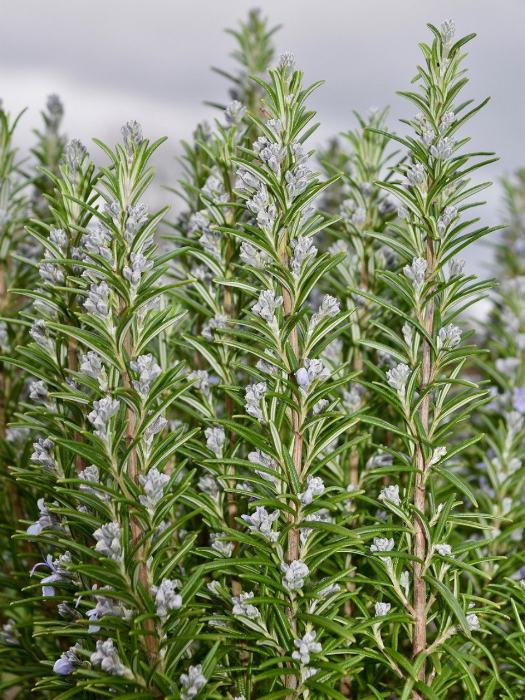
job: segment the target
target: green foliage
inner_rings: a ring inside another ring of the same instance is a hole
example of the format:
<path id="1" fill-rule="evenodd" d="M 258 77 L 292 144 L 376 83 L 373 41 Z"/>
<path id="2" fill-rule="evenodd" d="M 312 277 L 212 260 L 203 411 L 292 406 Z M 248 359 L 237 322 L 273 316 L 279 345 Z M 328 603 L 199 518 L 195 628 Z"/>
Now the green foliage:
<path id="1" fill-rule="evenodd" d="M 467 123 L 483 105 L 462 96 L 468 90 L 464 48 L 473 35 L 455 41 L 452 21 L 433 27 L 411 90 L 401 93 L 417 111 L 398 134 L 389 129 L 387 109 L 356 116 L 357 125 L 316 154 L 309 145 L 317 126 L 309 99 L 320 84 L 308 85 L 289 52 L 274 61 L 273 28 L 256 10 L 234 31 L 236 71 L 216 70 L 230 81 L 232 100 L 183 147 L 174 222 L 166 208 L 150 213 L 143 201 L 155 180 L 150 160 L 165 139 L 150 143 L 136 122 L 127 122 L 115 147 L 95 139 L 102 165 L 94 165 L 84 145 L 61 134 L 62 105 L 50 97 L 29 163 L 19 162 L 14 139 L 17 122 L 0 109 L 0 384 L 0 470 L 3 485 L 0 539 L 5 565 L 1 578 L 0 690 L 5 698 L 243 698 L 482 699 L 524 697 L 524 556 L 520 547 L 524 521 L 525 319 L 521 310 L 524 174 L 504 183 L 510 223 L 497 247 L 497 275 L 504 283 L 489 299 L 490 313 L 474 334 L 468 327 L 470 306 L 490 293 L 491 283 L 464 272 L 458 254 L 492 231 L 473 211 L 484 188 L 477 171 L 495 160 L 490 153 L 468 151 Z"/>

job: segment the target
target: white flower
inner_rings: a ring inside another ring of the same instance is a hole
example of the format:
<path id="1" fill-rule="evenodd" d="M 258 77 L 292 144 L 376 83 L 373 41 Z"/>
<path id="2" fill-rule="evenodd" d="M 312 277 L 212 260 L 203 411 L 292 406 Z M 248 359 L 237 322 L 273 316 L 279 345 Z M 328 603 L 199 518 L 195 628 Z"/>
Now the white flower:
<path id="1" fill-rule="evenodd" d="M 392 551 L 395 544 L 394 539 L 380 538 L 374 537 L 373 543 L 370 547 L 370 551 L 374 552 L 378 552 L 383 551 L 383 552 Z"/>
<path id="2" fill-rule="evenodd" d="M 168 422 L 162 415 L 158 415 L 147 427 L 144 432 L 144 438 L 146 442 L 148 449 L 151 445 L 154 436 L 162 431 L 166 426 Z"/>
<path id="3" fill-rule="evenodd" d="M 307 487 L 305 491 L 298 495 L 303 505 L 308 505 L 312 503 L 314 497 L 322 495 L 324 492 L 325 487 L 323 482 L 320 477 L 308 476 L 307 481 Z"/>
<path id="4" fill-rule="evenodd" d="M 221 234 L 208 228 L 200 237 L 199 242 L 207 253 L 216 260 L 221 261 Z"/>
<path id="5" fill-rule="evenodd" d="M 305 165 L 300 165 L 293 171 L 287 171 L 285 174 L 285 178 L 287 185 L 287 192 L 292 200 L 305 190 L 308 184 L 308 179 L 312 171 Z"/>
<path id="6" fill-rule="evenodd" d="M 102 399 L 94 402 L 93 405 L 93 409 L 88 415 L 88 419 L 94 427 L 94 434 L 103 439 L 107 437 L 107 430 L 109 421 L 118 411 L 120 406 L 120 402 L 108 395 Z"/>
<path id="7" fill-rule="evenodd" d="M 240 124 L 246 112 L 246 107 L 242 103 L 237 100 L 233 100 L 226 108 L 224 114 L 227 125 L 236 125 Z"/>
<path id="8" fill-rule="evenodd" d="M 239 168 L 236 172 L 236 178 L 235 187 L 240 190 L 255 189 L 261 184 L 259 178 L 255 175 L 249 171 L 244 168 Z"/>
<path id="9" fill-rule="evenodd" d="M 393 538 L 382 538 L 374 537 L 372 546 L 370 544 L 370 552 L 388 552 L 394 550 L 395 543 Z M 389 562 L 389 558 L 385 557 L 380 557 L 381 561 L 385 564 Z"/>
<path id="10" fill-rule="evenodd" d="M 115 561 L 122 559 L 122 549 L 120 541 L 120 526 L 118 522 L 114 521 L 103 525 L 93 533 L 96 543 L 95 550 Z"/>
<path id="11" fill-rule="evenodd" d="M 43 348 L 49 352 L 53 352 L 54 345 L 48 334 L 46 323 L 43 319 L 39 319 L 34 321 L 29 332 L 29 334 L 34 341 Z"/>
<path id="12" fill-rule="evenodd" d="M 90 623 L 88 629 L 89 634 L 97 634 L 100 630 L 100 626 L 99 621 L 108 616 L 120 618 L 128 621 L 132 615 L 132 611 L 124 607 L 119 603 L 104 595 L 95 595 L 96 604 L 95 607 L 87 611 L 86 615 Z M 105 587 L 99 590 L 104 591 L 109 590 Z M 96 584 L 93 587 L 94 591 L 97 587 Z"/>
<path id="13" fill-rule="evenodd" d="M 434 545 L 434 549 L 438 552 L 439 555 L 443 556 L 452 557 L 452 549 L 450 545 L 445 543 L 443 544 L 438 544 Z"/>
<path id="14" fill-rule="evenodd" d="M 433 157 L 437 159 L 446 160 L 450 158 L 452 154 L 455 142 L 451 138 L 447 137 L 442 137 L 444 138 L 439 139 L 436 145 L 432 145 L 430 148 L 430 152 Z"/>
<path id="15" fill-rule="evenodd" d="M 180 587 L 181 583 L 179 580 L 163 579 L 159 586 L 152 586 L 151 591 L 155 598 L 155 602 L 157 614 L 163 622 L 166 620 L 170 611 L 179 609 L 182 605 L 182 596 L 175 590 Z"/>
<path id="16" fill-rule="evenodd" d="M 410 376 L 410 369 L 405 363 L 399 363 L 394 367 L 387 371 L 386 375 L 388 384 L 397 391 L 399 395 L 404 395 L 406 385 Z"/>
<path id="17" fill-rule="evenodd" d="M 320 643 L 315 641 L 316 637 L 316 632 L 312 630 L 304 634 L 302 638 L 295 639 L 294 643 L 297 648 L 298 649 L 291 654 L 293 659 L 300 662 L 303 666 L 307 666 L 310 662 L 310 654 L 315 653 L 321 653 L 322 647 Z"/>
<path id="18" fill-rule="evenodd" d="M 252 307 L 253 313 L 259 316 L 270 324 L 273 324 L 275 320 L 275 312 L 278 307 L 282 305 L 283 301 L 283 297 L 281 296 L 276 297 L 274 292 L 269 290 L 265 290 L 260 292 L 258 300 Z"/>
<path id="19" fill-rule="evenodd" d="M 170 478 L 168 475 L 160 472 L 155 467 L 150 469 L 146 476 L 142 475 L 139 476 L 139 481 L 143 488 L 145 494 L 139 496 L 139 500 L 142 505 L 146 507 L 150 514 L 153 514 L 158 503 L 162 498 L 164 494 L 164 490 Z"/>
<path id="20" fill-rule="evenodd" d="M 99 284 L 91 284 L 87 297 L 84 302 L 83 305 L 86 311 L 107 322 L 109 315 L 109 294 L 110 292 L 108 284 L 104 281 Z"/>
<path id="21" fill-rule="evenodd" d="M 30 382 L 29 387 L 29 396 L 33 401 L 45 404 L 49 402 L 49 394 L 47 384 L 43 380 L 39 380 Z"/>
<path id="22" fill-rule="evenodd" d="M 59 250 L 63 254 L 67 251 L 68 237 L 63 229 L 50 228 L 49 241 L 55 245 Z"/>
<path id="23" fill-rule="evenodd" d="M 290 591 L 300 590 L 304 587 L 305 579 L 309 574 L 309 570 L 307 565 L 301 560 L 293 560 L 290 564 L 283 562 L 281 564 L 281 568 L 284 574 L 283 580 L 282 581 L 285 588 Z"/>
<path id="24" fill-rule="evenodd" d="M 525 421 L 523 415 L 517 410 L 513 411 L 507 412 L 505 414 L 509 436 L 509 438 L 517 435 L 523 428 Z M 519 390 L 515 389 L 515 394 Z M 520 391 L 524 391 L 523 389 Z"/>
<path id="25" fill-rule="evenodd" d="M 319 672 L 319 669 L 314 667 L 308 666 L 304 666 L 302 667 L 301 668 L 301 682 L 304 683 L 310 678 Z"/>
<path id="26" fill-rule="evenodd" d="M 247 200 L 246 204 L 249 210 L 254 214 L 255 214 L 258 225 L 263 229 L 267 231 L 271 231 L 275 222 L 277 215 L 277 210 L 275 204 L 270 201 L 266 187 L 261 183 L 251 199 Z"/>
<path id="27" fill-rule="evenodd" d="M 194 382 L 195 387 L 200 391 L 207 397 L 210 395 L 210 380 L 209 373 L 205 370 L 195 370 L 188 374 L 188 379 L 190 382 Z"/>
<path id="28" fill-rule="evenodd" d="M 260 404 L 264 401 L 264 396 L 267 390 L 267 386 L 265 382 L 260 382 L 258 383 L 248 385 L 245 391 L 245 409 L 248 414 L 255 418 L 260 422 L 264 422 L 264 415 Z"/>
<path id="29" fill-rule="evenodd" d="M 279 536 L 279 532 L 272 530 L 273 522 L 279 518 L 279 511 L 268 513 L 265 508 L 261 506 L 257 506 L 253 514 L 249 515 L 243 514 L 241 517 L 247 524 L 251 532 L 259 533 L 270 542 L 276 542 Z"/>
<path id="30" fill-rule="evenodd" d="M 338 367 L 342 363 L 343 344 L 341 338 L 335 338 L 326 346 L 322 352 L 321 359 L 334 367 Z"/>
<path id="31" fill-rule="evenodd" d="M 162 372 L 161 368 L 156 361 L 152 354 L 139 355 L 130 365 L 131 369 L 139 375 L 138 380 L 133 380 L 133 385 L 137 392 L 143 397 L 147 396 L 151 385 L 159 376 Z"/>
<path id="32" fill-rule="evenodd" d="M 211 232 L 210 225 L 210 221 L 208 212 L 204 208 L 204 210 L 199 211 L 192 214 L 188 222 L 188 232 L 192 234 L 202 234 L 206 233 Z"/>
<path id="33" fill-rule="evenodd" d="M 81 662 L 76 653 L 80 646 L 77 642 L 74 646 L 70 647 L 67 651 L 63 652 L 59 658 L 55 662 L 53 668 L 53 672 L 59 675 L 70 675 L 75 669 L 75 667 L 79 666 Z"/>
<path id="34" fill-rule="evenodd" d="M 181 695 L 182 700 L 191 700 L 197 696 L 199 692 L 206 684 L 207 680 L 202 672 L 202 665 L 199 664 L 195 666 L 189 666 L 188 673 L 181 674 L 180 678 L 180 682 L 182 686 Z"/>
<path id="35" fill-rule="evenodd" d="M 228 558 L 232 556 L 234 550 L 234 546 L 232 542 L 226 541 L 221 533 L 210 533 L 210 539 L 212 543 L 212 548 L 222 556 Z"/>
<path id="36" fill-rule="evenodd" d="M 293 70 L 295 65 L 295 57 L 293 53 L 289 51 L 285 51 L 280 55 L 279 60 L 277 66 L 278 69 L 283 71 L 287 77 Z"/>
<path id="37" fill-rule="evenodd" d="M 294 276 L 298 277 L 305 262 L 314 258 L 317 254 L 317 249 L 314 244 L 312 238 L 303 236 L 292 241 L 293 253 L 291 264 L 291 268 Z"/>
<path id="38" fill-rule="evenodd" d="M 440 121 L 439 128 L 440 133 L 446 132 L 455 121 L 456 117 L 453 111 L 446 111 L 442 116 Z"/>
<path id="39" fill-rule="evenodd" d="M 111 236 L 109 231 L 105 225 L 100 221 L 96 221 L 94 225 L 88 228 L 87 233 L 82 236 L 80 240 L 80 245 L 89 255 L 86 260 L 90 260 L 90 256 L 98 255 L 112 265 L 113 263 L 113 255 L 111 249 Z"/>
<path id="40" fill-rule="evenodd" d="M 6 321 L 0 321 L 0 348 L 6 350 L 9 348 L 9 344 L 8 327 Z M 31 330 L 30 333 L 31 335 Z"/>
<path id="41" fill-rule="evenodd" d="M 295 374 L 296 380 L 298 385 L 303 391 L 307 391 L 311 384 L 316 381 L 322 381 L 330 377 L 330 371 L 326 368 L 321 360 L 317 359 L 310 359 L 306 358 L 304 361 L 304 366 L 298 369 Z"/>
<path id="42" fill-rule="evenodd" d="M 427 261 L 423 258 L 418 257 L 413 259 L 411 265 L 406 265 L 403 269 L 404 274 L 412 281 L 412 285 L 418 295 L 423 286 L 425 278 L 425 274 L 428 266 Z"/>
<path id="43" fill-rule="evenodd" d="M 143 273 L 152 269 L 154 263 L 140 252 L 137 251 L 130 254 L 130 264 L 123 267 L 122 273 L 125 279 L 130 282 L 131 286 L 134 290 L 139 286 Z"/>
<path id="44" fill-rule="evenodd" d="M 78 473 L 79 478 L 92 484 L 99 484 L 100 480 L 99 471 L 97 465 L 89 465 Z M 86 484 L 80 484 L 79 489 L 84 492 L 89 493 L 99 498 L 104 501 L 108 501 L 110 496 L 105 492 Z"/>
<path id="45" fill-rule="evenodd" d="M 78 170 L 82 162 L 87 155 L 87 151 L 84 145 L 77 139 L 72 139 L 65 145 L 63 156 L 64 162 L 72 173 Z"/>
<path id="46" fill-rule="evenodd" d="M 273 134 L 275 138 L 279 139 L 281 134 L 282 128 L 282 124 L 281 119 L 273 118 L 266 121 L 266 126 L 270 129 Z"/>
<path id="47" fill-rule="evenodd" d="M 446 456 L 447 452 L 447 448 L 444 446 L 439 446 L 434 448 L 431 455 L 429 462 L 427 466 L 430 467 L 434 465 L 440 461 Z"/>
<path id="48" fill-rule="evenodd" d="M 349 254 L 349 248 L 346 242 L 342 240 L 338 240 L 329 247 L 328 251 L 331 255 L 335 256 L 344 253 L 347 257 Z"/>
<path id="49" fill-rule="evenodd" d="M 279 144 L 275 143 L 269 143 L 265 147 L 260 150 L 259 155 L 262 160 L 267 163 L 271 170 L 278 176 L 280 175 L 280 166 L 286 154 L 286 150 Z"/>
<path id="50" fill-rule="evenodd" d="M 399 485 L 388 485 L 382 489 L 379 495 L 378 499 L 380 500 L 389 502 L 398 507 L 401 503 L 399 492 Z"/>
<path id="51" fill-rule="evenodd" d="M 362 406 L 363 402 L 363 390 L 360 386 L 355 384 L 351 384 L 349 389 L 343 389 L 343 405 L 349 413 L 354 413 L 358 411 Z"/>
<path id="52" fill-rule="evenodd" d="M 423 184 L 426 175 L 424 166 L 420 163 L 416 163 L 407 170 L 406 174 L 406 178 L 409 185 L 413 186 L 417 186 Z"/>
<path id="53" fill-rule="evenodd" d="M 258 269 L 263 269 L 270 259 L 269 255 L 266 252 L 259 249 L 247 242 L 243 240 L 240 250 L 240 257 L 241 261 Z"/>
<path id="54" fill-rule="evenodd" d="M 469 631 L 477 631 L 481 628 L 480 622 L 478 617 L 475 613 L 471 613 L 466 616 L 467 626 Z"/>
<path id="55" fill-rule="evenodd" d="M 312 409 L 314 415 L 317 415 L 325 410 L 325 408 L 329 405 L 329 401 L 326 399 L 320 399 L 319 401 L 315 403 Z"/>
<path id="56" fill-rule="evenodd" d="M 455 24 L 453 20 L 449 19 L 441 23 L 440 27 L 440 31 L 443 43 L 449 47 L 455 34 Z"/>
<path id="57" fill-rule="evenodd" d="M 410 574 L 408 571 L 404 571 L 400 573 L 399 581 L 400 585 L 403 590 L 404 590 L 406 598 L 407 597 L 408 598 L 410 587 Z"/>
<path id="58" fill-rule="evenodd" d="M 309 329 L 313 330 L 323 319 L 336 316 L 340 311 L 340 302 L 333 296 L 327 294 L 322 297 L 321 303 L 317 311 L 312 316 L 309 325 Z"/>
<path id="59" fill-rule="evenodd" d="M 53 441 L 48 438 L 44 439 L 39 437 L 33 444 L 34 451 L 31 455 L 31 461 L 39 464 L 45 468 L 53 471 L 56 467 L 56 462 L 53 455 L 54 447 Z"/>
<path id="60" fill-rule="evenodd" d="M 411 349 L 413 338 L 413 326 L 407 322 L 405 322 L 402 327 L 402 332 L 404 340 L 407 346 Z"/>
<path id="61" fill-rule="evenodd" d="M 45 503 L 44 497 L 37 500 L 37 505 L 39 512 L 39 519 L 27 528 L 26 532 L 31 535 L 38 535 L 47 530 L 60 530 L 60 524 L 56 516 L 51 512 L 49 510 Z"/>
<path id="62" fill-rule="evenodd" d="M 449 272 L 450 278 L 456 277 L 462 275 L 465 264 L 464 260 L 451 259 L 449 263 Z"/>
<path id="63" fill-rule="evenodd" d="M 214 335 L 213 331 L 217 329 L 225 329 L 228 321 L 228 316 L 222 313 L 219 313 L 206 322 L 202 329 L 202 336 L 208 340 L 213 341 L 214 339 Z"/>
<path id="64" fill-rule="evenodd" d="M 259 449 L 257 449 L 248 454 L 248 460 L 253 464 L 259 465 L 265 468 L 264 470 L 255 470 L 255 473 L 268 481 L 272 482 L 274 485 L 278 485 L 279 481 L 276 475 L 278 465 L 274 459 Z"/>
<path id="65" fill-rule="evenodd" d="M 507 515 L 512 510 L 513 504 L 513 499 L 510 497 L 506 497 L 502 499 L 501 510 L 502 515 Z"/>
<path id="66" fill-rule="evenodd" d="M 375 604 L 375 617 L 381 617 L 386 615 L 390 612 L 391 608 L 391 603 L 377 602 Z"/>
<path id="67" fill-rule="evenodd" d="M 365 223 L 367 214 L 366 215 L 366 210 L 362 207 L 357 207 L 353 213 L 351 217 L 351 221 L 355 226 L 360 227 Z"/>
<path id="68" fill-rule="evenodd" d="M 246 602 L 254 598 L 254 592 L 246 592 L 241 594 L 238 596 L 233 596 L 231 599 L 233 606 L 232 611 L 233 615 L 244 617 L 251 619 L 256 619 L 260 617 L 260 612 L 256 607 L 248 602 Z"/>
<path id="69" fill-rule="evenodd" d="M 206 197 L 215 202 L 227 202 L 229 197 L 225 190 L 222 180 L 215 175 L 210 175 L 201 190 L 201 194 Z"/>
<path id="70" fill-rule="evenodd" d="M 440 329 L 438 334 L 437 345 L 438 350 L 442 348 L 451 349 L 457 346 L 461 341 L 461 336 L 462 332 L 459 327 L 451 323 Z"/>
<path id="71" fill-rule="evenodd" d="M 215 475 L 208 474 L 204 474 L 199 478 L 198 482 L 198 486 L 199 490 L 211 497 L 212 499 L 216 499 L 220 493 L 220 485 Z"/>
<path id="72" fill-rule="evenodd" d="M 327 586 L 321 590 L 319 592 L 319 596 L 323 598 L 326 598 L 340 591 L 341 587 L 338 583 L 334 583 Z"/>
<path id="73" fill-rule="evenodd" d="M 132 155 L 134 151 L 141 143 L 143 140 L 142 126 L 135 120 L 130 120 L 121 127 L 121 132 L 125 146 L 129 154 Z"/>
<path id="74" fill-rule="evenodd" d="M 210 427 L 205 430 L 205 436 L 207 440 L 206 444 L 207 448 L 215 454 L 218 458 L 222 456 L 223 449 L 225 441 L 225 430 L 221 427 Z"/>
<path id="75" fill-rule="evenodd" d="M 438 219 L 437 226 L 438 231 L 441 235 L 445 232 L 452 222 L 458 215 L 458 211 L 456 207 L 450 205 L 445 207 Z"/>
<path id="76" fill-rule="evenodd" d="M 83 354 L 79 369 L 82 372 L 93 378 L 98 382 L 100 387 L 103 391 L 107 391 L 107 383 L 108 379 L 106 370 L 101 358 L 95 351 L 88 351 L 84 356 Z"/>
<path id="77" fill-rule="evenodd" d="M 322 508 L 312 513 L 308 514 L 304 519 L 304 523 L 313 522 L 322 522 L 331 523 L 335 522 L 334 518 L 331 515 L 329 510 L 325 508 Z M 300 530 L 300 539 L 302 544 L 304 545 L 307 543 L 309 536 L 313 533 L 314 529 L 310 527 L 302 527 Z"/>
<path id="78" fill-rule="evenodd" d="M 90 661 L 93 666 L 100 666 L 101 670 L 109 674 L 120 676 L 124 676 L 131 677 L 131 672 L 121 662 L 117 651 L 114 646 L 114 642 L 111 638 L 106 640 L 97 640 L 96 645 L 96 651 L 91 654 Z"/>
<path id="79" fill-rule="evenodd" d="M 47 555 L 46 560 L 38 563 L 33 566 L 30 575 L 32 575 L 36 569 L 43 566 L 49 569 L 51 573 L 47 576 L 41 579 L 40 583 L 42 587 L 42 595 L 46 597 L 51 597 L 55 595 L 54 583 L 58 583 L 71 581 L 71 575 L 68 570 L 72 560 L 70 552 L 66 551 L 57 558 L 53 559 L 52 555 Z"/>

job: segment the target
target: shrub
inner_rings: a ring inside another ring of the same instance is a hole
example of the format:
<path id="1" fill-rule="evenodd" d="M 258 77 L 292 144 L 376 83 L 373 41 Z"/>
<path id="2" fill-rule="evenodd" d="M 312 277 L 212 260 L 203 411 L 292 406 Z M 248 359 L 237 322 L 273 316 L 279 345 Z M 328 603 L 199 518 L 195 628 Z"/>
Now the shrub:
<path id="1" fill-rule="evenodd" d="M 200 124 L 183 152 L 175 222 L 166 208 L 151 213 L 145 203 L 155 178 L 149 161 L 164 139 L 151 143 L 135 121 L 127 122 L 115 147 L 93 140 L 106 164 L 96 167 L 84 145 L 61 135 L 62 104 L 53 96 L 47 104 L 31 170 L 17 160 L 13 134 L 17 121 L 0 109 L 0 219 L 1 387 L 2 544 L 6 566 L 2 578 L 1 688 L 7 697 L 278 698 L 520 698 L 523 693 L 523 516 L 523 322 L 519 257 L 523 236 L 523 176 L 505 184 L 511 222 L 497 250 L 497 276 L 505 280 L 477 333 L 470 329 L 469 307 L 488 293 L 492 283 L 465 272 L 459 254 L 492 231 L 472 212 L 484 187 L 476 171 L 494 160 L 492 153 L 469 152 L 465 126 L 484 104 L 466 98 L 465 46 L 474 35 L 456 40 L 452 21 L 433 27 L 411 90 L 401 93 L 418 113 L 404 120 L 404 136 L 390 130 L 387 110 L 356 116 L 357 126 L 315 154 L 310 142 L 317 125 L 309 101 L 318 84 L 308 85 L 289 52 L 274 60 L 271 26 L 254 10 L 235 32 L 238 73 L 223 73 L 234 86 L 214 125 Z"/>

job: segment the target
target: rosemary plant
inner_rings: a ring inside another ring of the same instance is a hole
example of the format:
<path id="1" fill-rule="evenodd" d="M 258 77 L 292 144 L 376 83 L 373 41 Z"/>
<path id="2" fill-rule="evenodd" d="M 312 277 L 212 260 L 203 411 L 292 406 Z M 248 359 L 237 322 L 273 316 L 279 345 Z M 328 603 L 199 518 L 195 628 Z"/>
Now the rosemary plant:
<path id="1" fill-rule="evenodd" d="M 279 699 L 520 700 L 524 691 L 525 610 L 523 538 L 524 508 L 525 319 L 523 313 L 524 173 L 505 184 L 510 225 L 496 248 L 497 277 L 504 280 L 475 336 L 467 312 L 493 283 L 464 272 L 463 250 L 493 231 L 473 213 L 485 186 L 477 171 L 494 161 L 492 153 L 469 151 L 465 125 L 485 105 L 462 97 L 467 85 L 464 47 L 475 35 L 457 39 L 452 21 L 433 27 L 411 90 L 401 93 L 417 111 L 399 136 L 386 126 L 387 110 L 357 117 L 357 126 L 316 155 L 310 144 L 317 125 L 308 101 L 320 84 L 306 85 L 289 51 L 274 60 L 273 26 L 256 10 L 231 33 L 237 43 L 234 71 L 216 70 L 231 82 L 230 102 L 221 103 L 212 125 L 199 124 L 190 143 L 184 143 L 175 224 L 166 221 L 167 207 L 150 214 L 147 202 L 154 175 L 150 159 L 165 139 L 151 143 L 134 120 L 123 125 L 121 141 L 112 148 L 95 139 L 103 165 L 96 167 L 83 144 L 62 134 L 62 103 L 50 96 L 30 161 L 19 161 L 14 141 L 16 122 L 0 107 L 0 468 L 2 478 L 0 690 L 6 698 L 54 698 Z"/>
<path id="2" fill-rule="evenodd" d="M 450 655 L 447 671 L 443 672 L 441 659 L 452 650 L 456 634 L 471 639 L 481 627 L 478 613 L 483 612 L 483 598 L 473 598 L 464 574 L 479 575 L 475 560 L 469 561 L 469 544 L 455 545 L 452 539 L 455 521 L 475 527 L 474 517 L 458 512 L 457 493 L 469 498 L 471 492 L 453 467 L 464 448 L 481 436 L 462 436 L 462 422 L 483 402 L 484 391 L 466 377 L 463 368 L 477 348 L 464 343 L 461 329 L 454 323 L 459 313 L 475 301 L 488 284 L 464 275 L 456 256 L 467 246 L 491 230 L 466 217 L 476 203 L 469 200 L 487 184 L 472 184 L 467 176 L 492 161 L 491 154 L 464 152 L 469 139 L 459 135 L 459 130 L 482 106 L 456 100 L 467 82 L 462 65 L 464 58 L 462 48 L 473 35 L 454 41 L 454 24 L 448 21 L 438 29 L 429 24 L 434 36 L 432 45 L 421 45 L 425 63 L 418 70 L 419 92 L 402 93 L 419 111 L 408 123 L 416 135 L 394 138 L 407 149 L 407 161 L 398 167 L 399 179 L 381 185 L 400 200 L 403 225 L 393 224 L 390 244 L 405 264 L 398 273 L 384 272 L 382 276 L 399 305 L 383 302 L 391 313 L 404 319 L 401 338 L 388 330 L 388 350 L 397 362 L 375 386 L 385 401 L 398 411 L 400 422 L 390 427 L 399 437 L 395 471 L 407 474 L 407 481 L 389 484 L 379 495 L 388 510 L 392 537 L 375 539 L 370 551 L 377 552 L 392 586 L 390 600 L 377 604 L 376 638 L 394 672 L 404 681 L 404 694 L 411 690 L 415 698 L 423 697 L 430 686 L 438 698 L 450 684 L 454 671 L 468 688 L 475 682 L 471 671 L 465 674 L 462 654 L 468 654 L 467 647 Z M 412 648 L 413 665 L 409 674 L 394 652 L 402 640 L 400 629 L 405 629 Z M 389 615 L 398 609 L 405 615 L 405 623 L 389 623 Z M 397 641 L 393 647 L 384 639 L 387 635 Z"/>

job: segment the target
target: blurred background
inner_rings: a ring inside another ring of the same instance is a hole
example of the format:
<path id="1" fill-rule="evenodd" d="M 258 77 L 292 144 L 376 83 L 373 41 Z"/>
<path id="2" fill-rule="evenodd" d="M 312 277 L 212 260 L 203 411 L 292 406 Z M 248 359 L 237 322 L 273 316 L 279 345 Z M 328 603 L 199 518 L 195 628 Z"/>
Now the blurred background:
<path id="1" fill-rule="evenodd" d="M 39 113 L 49 93 L 58 93 L 65 104 L 65 128 L 69 136 L 80 138 L 94 156 L 97 148 L 89 142 L 94 135 L 111 143 L 118 139 L 120 125 L 128 119 L 138 119 L 149 137 L 169 136 L 157 159 L 158 177 L 163 184 L 174 185 L 179 170 L 175 159 L 180 153 L 179 140 L 190 138 L 197 121 L 213 119 L 217 111 L 205 105 L 204 100 L 227 102 L 227 83 L 209 67 L 232 68 L 233 39 L 222 30 L 234 26 L 255 5 L 282 29 L 275 35 L 276 51 L 292 50 L 308 81 L 324 79 L 326 84 L 313 95 L 313 105 L 318 111 L 321 127 L 311 140 L 315 145 L 354 125 L 353 111 L 390 105 L 390 128 L 405 130 L 398 118 L 412 115 L 413 108 L 394 93 L 409 86 L 420 58 L 418 42 L 430 39 L 425 22 L 439 23 L 449 17 L 455 20 L 458 35 L 477 31 L 479 37 L 470 44 L 468 63 L 471 83 L 465 92 L 478 101 L 489 94 L 493 100 L 469 125 L 474 147 L 497 152 L 501 160 L 485 170 L 484 178 L 495 180 L 525 164 L 525 92 L 523 88 L 525 0 L 380 0 L 266 0 L 262 2 L 199 0 L 90 0 L 87 4 L 65 0 L 3 1 L 0 34 L 0 96 L 10 113 L 28 106 L 17 136 L 23 151 L 32 146 L 32 128 L 39 125 Z M 501 219 L 500 189 L 497 185 L 488 191 L 484 220 L 492 225 Z M 468 263 L 479 271 L 490 256 L 485 247 L 478 247 Z M 164 202 L 173 198 L 165 191 Z"/>

